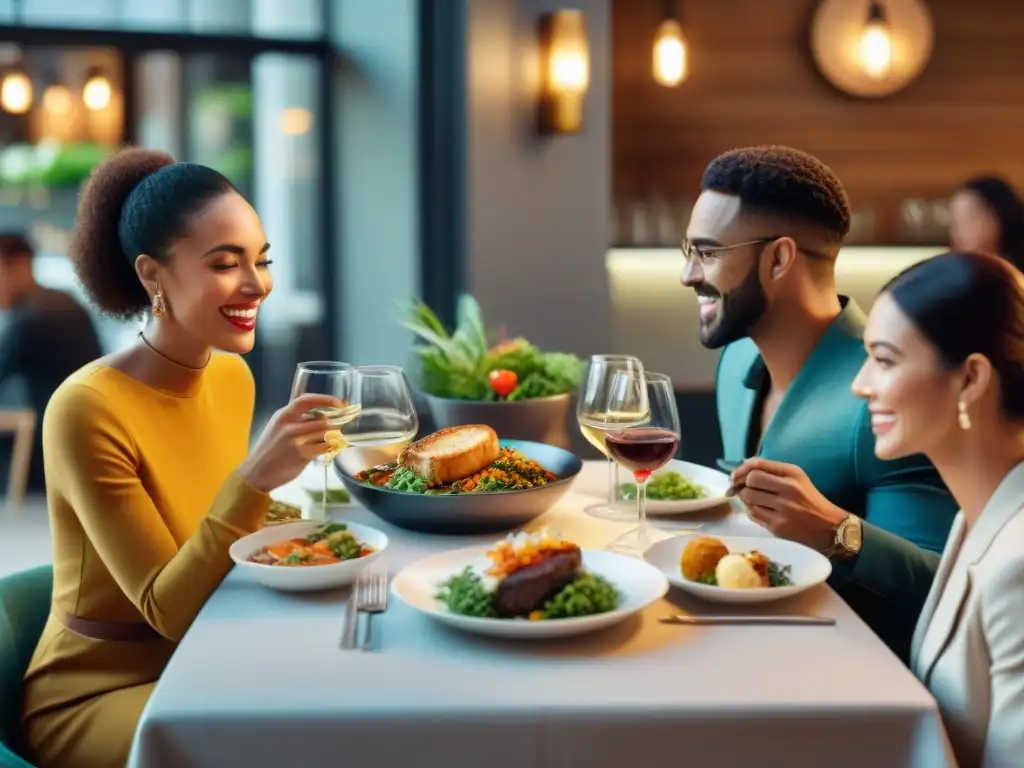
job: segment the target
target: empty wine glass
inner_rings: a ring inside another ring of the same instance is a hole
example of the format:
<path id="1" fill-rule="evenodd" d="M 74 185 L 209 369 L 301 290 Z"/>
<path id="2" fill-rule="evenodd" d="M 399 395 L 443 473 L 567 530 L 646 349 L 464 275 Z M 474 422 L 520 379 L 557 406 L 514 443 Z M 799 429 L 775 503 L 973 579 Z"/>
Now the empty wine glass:
<path id="1" fill-rule="evenodd" d="M 324 406 L 313 408 L 306 414 L 306 418 L 323 418 L 327 424 L 326 434 L 335 433 L 340 439 L 342 427 L 354 419 L 360 408 L 359 404 L 353 401 L 352 394 L 355 367 L 347 363 L 332 361 L 311 361 L 298 364 L 293 379 L 290 398 L 294 399 L 306 393 L 326 394 L 338 398 L 342 404 L 338 406 Z M 322 467 L 323 483 L 321 503 L 319 507 L 319 519 L 326 519 L 328 493 L 328 469 L 332 460 L 339 451 L 341 442 L 337 439 L 331 449 L 317 458 L 316 462 Z"/>
<path id="2" fill-rule="evenodd" d="M 585 511 L 593 516 L 609 519 L 623 520 L 632 518 L 617 507 L 619 496 L 617 467 L 607 448 L 605 437 L 608 431 L 643 424 L 647 418 L 646 389 L 641 385 L 644 379 L 643 364 L 635 356 L 602 354 L 591 356 L 580 390 L 577 403 L 577 418 L 583 437 L 606 456 L 608 469 L 608 485 L 606 502 L 585 507 Z M 617 381 L 633 381 L 637 383 L 636 391 L 639 395 L 634 402 L 626 403 L 619 397 L 620 402 L 615 407 L 611 404 L 613 384 Z"/>
<path id="3" fill-rule="evenodd" d="M 666 537 L 650 527 L 646 518 L 646 484 L 654 472 L 667 464 L 675 455 L 679 447 L 681 430 L 672 380 L 663 374 L 648 373 L 642 382 L 623 376 L 613 381 L 609 402 L 610 410 L 633 410 L 642 397 L 648 406 L 649 418 L 644 424 L 606 432 L 605 439 L 608 452 L 617 463 L 632 472 L 636 483 L 638 526 L 615 540 L 607 549 L 639 557 L 657 540 Z"/>
<path id="4" fill-rule="evenodd" d="M 357 367 L 352 371 L 351 403 L 359 407 L 355 417 L 344 429 L 344 437 L 349 447 L 337 456 L 336 465 L 341 472 L 350 476 L 369 467 L 396 460 L 402 449 L 413 441 L 419 429 L 419 420 L 409 385 L 403 369 L 397 366 L 371 365 Z"/>

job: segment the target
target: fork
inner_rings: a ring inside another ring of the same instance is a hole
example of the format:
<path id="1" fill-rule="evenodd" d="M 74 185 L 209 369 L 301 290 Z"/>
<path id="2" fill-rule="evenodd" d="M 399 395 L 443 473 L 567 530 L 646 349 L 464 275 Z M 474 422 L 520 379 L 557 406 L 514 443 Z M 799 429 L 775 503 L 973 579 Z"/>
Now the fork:
<path id="1" fill-rule="evenodd" d="M 360 646 L 361 650 L 370 650 L 372 646 L 372 630 L 373 624 L 372 619 L 374 614 L 386 612 L 388 600 L 388 574 L 384 572 L 370 577 L 360 585 L 357 601 L 357 610 L 367 614 L 366 629 L 364 640 Z"/>

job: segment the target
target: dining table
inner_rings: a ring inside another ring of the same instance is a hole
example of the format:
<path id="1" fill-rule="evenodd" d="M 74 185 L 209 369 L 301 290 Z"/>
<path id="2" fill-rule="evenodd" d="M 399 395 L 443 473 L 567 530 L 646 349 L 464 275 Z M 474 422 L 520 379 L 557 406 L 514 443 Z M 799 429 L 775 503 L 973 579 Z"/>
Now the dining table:
<path id="1" fill-rule="evenodd" d="M 277 766 L 335 766 L 435 768 L 623 767 L 632 763 L 649 768 L 769 766 L 792 768 L 937 768 L 955 766 L 934 698 L 826 583 L 775 603 L 751 606 L 704 603 L 673 588 L 663 598 L 615 626 L 588 635 L 552 640 L 510 640 L 472 635 L 441 624 L 394 598 L 374 620 L 373 650 L 342 650 L 339 645 L 350 589 L 290 594 L 267 589 L 236 567 L 211 596 L 174 653 L 142 715 L 129 761 L 130 768 L 255 768 Z M 631 524 L 592 517 L 583 510 L 606 493 L 606 463 L 588 460 L 561 500 L 525 529 L 550 528 L 586 548 L 603 548 Z M 370 568 L 392 574 L 420 558 L 456 548 L 488 545 L 504 536 L 433 536 L 392 527 L 364 508 L 353 505 L 333 510 L 332 518 L 374 526 L 388 534 L 389 544 Z M 663 536 L 696 531 L 716 535 L 772 536 L 746 516 L 738 499 L 708 510 L 652 520 Z M 669 614 L 712 616 L 739 613 L 819 615 L 835 619 L 834 626 L 682 625 L 658 621 Z M 323 477 L 313 468 L 274 496 L 298 504 Z"/>

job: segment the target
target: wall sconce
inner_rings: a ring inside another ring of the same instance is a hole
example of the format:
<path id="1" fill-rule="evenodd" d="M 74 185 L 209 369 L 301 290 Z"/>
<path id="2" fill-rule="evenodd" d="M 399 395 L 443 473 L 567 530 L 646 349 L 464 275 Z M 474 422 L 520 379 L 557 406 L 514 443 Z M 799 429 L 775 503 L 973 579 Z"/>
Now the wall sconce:
<path id="1" fill-rule="evenodd" d="M 589 51 L 584 14 L 577 10 L 561 10 L 541 16 L 539 23 L 542 82 L 539 107 L 539 129 L 542 134 L 565 134 L 578 133 L 582 129 L 584 100 L 589 86 Z"/>
<path id="2" fill-rule="evenodd" d="M 909 85 L 924 69 L 930 57 L 933 45 L 933 26 L 929 9 L 923 0 L 822 0 L 815 13 L 811 30 L 811 50 L 818 69 L 830 83 L 847 94 L 867 98 L 878 98 L 892 95 Z"/>
<path id="3" fill-rule="evenodd" d="M 688 46 L 680 20 L 680 3 L 666 0 L 664 18 L 656 33 L 653 49 L 653 75 L 656 82 L 664 87 L 675 87 L 684 81 L 689 74 L 688 59 Z"/>
<path id="4" fill-rule="evenodd" d="M 33 90 L 32 81 L 22 69 L 12 69 L 5 75 L 0 83 L 0 106 L 10 114 L 26 114 L 30 109 L 33 102 Z"/>
<path id="5" fill-rule="evenodd" d="M 90 111 L 100 111 L 106 108 L 111 101 L 112 91 L 109 79 L 105 76 L 100 68 L 95 67 L 88 70 L 83 88 L 82 97 L 83 102 Z"/>

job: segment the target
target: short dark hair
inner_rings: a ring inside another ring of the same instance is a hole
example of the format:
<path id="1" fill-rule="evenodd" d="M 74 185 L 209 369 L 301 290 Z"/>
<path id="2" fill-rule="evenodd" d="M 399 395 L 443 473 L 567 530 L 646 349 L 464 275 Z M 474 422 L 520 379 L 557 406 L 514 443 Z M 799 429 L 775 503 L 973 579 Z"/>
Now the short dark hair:
<path id="1" fill-rule="evenodd" d="M 786 216 L 818 227 L 835 244 L 841 243 L 850 230 L 851 212 L 849 201 L 841 182 L 828 166 L 809 154 L 789 147 L 768 145 L 735 149 L 722 154 L 711 161 L 702 176 L 701 190 L 718 192 L 739 197 L 745 209 L 766 214 Z"/>
<path id="2" fill-rule="evenodd" d="M 983 175 L 970 178 L 961 185 L 960 189 L 975 194 L 990 210 L 998 222 L 1000 233 L 1000 254 L 1020 269 L 1024 269 L 1024 202 L 1008 181 L 997 175 Z"/>
<path id="3" fill-rule="evenodd" d="M 142 253 L 160 261 L 167 261 L 171 243 L 187 234 L 190 219 L 214 199 L 236 189 L 222 174 L 205 166 L 189 163 L 176 163 L 169 154 L 140 148 L 128 148 L 118 151 L 94 169 L 83 189 L 69 247 L 69 256 L 84 287 L 95 305 L 105 314 L 124 319 L 136 317 L 150 305 L 150 299 L 135 270 L 134 261 Z"/>
<path id="4" fill-rule="evenodd" d="M 882 290 L 890 295 L 898 307 L 932 345 L 940 362 L 950 370 L 962 365 L 969 355 L 979 353 L 988 358 L 1000 379 L 1003 410 L 1013 420 L 1024 419 L 1024 275 L 1006 260 L 982 254 L 950 252 L 919 262 L 897 275 Z"/>
<path id="5" fill-rule="evenodd" d="M 14 257 L 27 257 L 31 258 L 34 254 L 34 250 L 25 235 L 19 232 L 0 232 L 0 258 L 8 259 Z"/>

